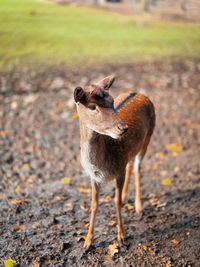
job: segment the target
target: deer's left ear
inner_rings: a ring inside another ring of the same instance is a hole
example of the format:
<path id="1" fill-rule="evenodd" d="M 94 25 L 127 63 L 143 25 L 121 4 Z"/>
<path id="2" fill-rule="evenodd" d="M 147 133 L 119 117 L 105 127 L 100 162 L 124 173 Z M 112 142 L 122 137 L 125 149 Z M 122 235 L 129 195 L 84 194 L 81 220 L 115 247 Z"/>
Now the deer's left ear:
<path id="1" fill-rule="evenodd" d="M 109 89 L 112 85 L 115 79 L 115 77 L 113 76 L 107 76 L 109 77 L 105 77 L 105 78 L 98 82 L 98 86 L 99 84 L 102 88 L 103 87 L 104 90 L 109 90 Z"/>
<path id="2" fill-rule="evenodd" d="M 78 87 L 77 87 L 74 92 L 74 99 L 77 104 L 77 102 L 84 103 L 86 98 L 86 94 L 84 90 L 82 89 L 84 88 Z"/>

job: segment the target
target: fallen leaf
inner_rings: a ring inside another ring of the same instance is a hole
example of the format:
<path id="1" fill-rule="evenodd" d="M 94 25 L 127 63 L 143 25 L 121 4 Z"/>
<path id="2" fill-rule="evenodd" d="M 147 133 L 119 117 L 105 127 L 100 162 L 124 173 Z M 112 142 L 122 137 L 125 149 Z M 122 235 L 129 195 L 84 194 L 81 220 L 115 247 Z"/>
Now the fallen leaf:
<path id="1" fill-rule="evenodd" d="M 71 178 L 65 177 L 61 179 L 61 183 L 64 184 L 69 184 L 71 180 Z"/>
<path id="2" fill-rule="evenodd" d="M 77 112 L 73 112 L 71 116 L 72 119 L 74 120 L 78 120 L 78 116 Z"/>
<path id="3" fill-rule="evenodd" d="M 167 179 L 163 179 L 162 182 L 163 185 L 168 186 L 172 185 L 172 180 L 169 178 L 165 178 Z"/>
<path id="4" fill-rule="evenodd" d="M 167 267 L 171 267 L 172 266 L 171 261 L 172 260 L 168 259 L 165 266 Z"/>
<path id="5" fill-rule="evenodd" d="M 26 203 L 26 199 L 25 198 L 22 198 L 18 199 L 13 199 L 11 202 L 12 205 L 14 205 L 18 206 L 23 204 Z"/>
<path id="6" fill-rule="evenodd" d="M 13 267 L 16 263 L 16 261 L 10 258 L 3 261 L 4 262 L 4 266 L 7 267 Z"/>
<path id="7" fill-rule="evenodd" d="M 29 168 L 29 164 L 28 163 L 24 163 L 23 165 L 22 163 L 22 169 L 24 170 L 28 170 Z"/>
<path id="8" fill-rule="evenodd" d="M 108 248 L 108 252 L 111 257 L 112 257 L 119 252 L 118 245 L 115 243 L 111 244 L 110 244 Z"/>
<path id="9" fill-rule="evenodd" d="M 111 201 L 112 201 L 112 197 L 109 195 L 107 195 L 102 198 L 102 202 L 107 203 Z"/>
<path id="10" fill-rule="evenodd" d="M 181 152 L 182 152 L 183 148 L 182 145 L 174 143 L 175 144 L 168 144 L 166 147 L 167 149 L 173 153 L 177 154 Z"/>
<path id="11" fill-rule="evenodd" d="M 146 251 L 148 250 L 148 247 L 145 245 L 143 245 L 142 248 L 145 252 Z"/>
<path id="12" fill-rule="evenodd" d="M 172 241 L 171 239 L 171 243 L 175 246 L 179 245 L 180 241 L 175 239 L 173 239 Z"/>
<path id="13" fill-rule="evenodd" d="M 134 206 L 128 203 L 124 206 L 128 209 L 126 210 L 130 210 L 134 209 Z"/>
<path id="14" fill-rule="evenodd" d="M 40 263 L 36 261 L 33 261 L 32 263 L 32 267 L 40 267 Z"/>
<path id="15" fill-rule="evenodd" d="M 78 187 L 78 190 L 80 193 L 89 194 L 91 193 L 91 188 L 83 187 Z"/>
<path id="16" fill-rule="evenodd" d="M 16 192 L 18 192 L 22 189 L 21 188 L 18 184 L 15 189 Z"/>
<path id="17" fill-rule="evenodd" d="M 109 224 L 107 225 L 112 227 L 116 225 L 117 224 L 116 220 L 112 220 L 108 223 Z"/>
<path id="18" fill-rule="evenodd" d="M 15 232 L 19 233 L 25 230 L 25 225 L 23 224 L 16 226 L 14 229 Z"/>

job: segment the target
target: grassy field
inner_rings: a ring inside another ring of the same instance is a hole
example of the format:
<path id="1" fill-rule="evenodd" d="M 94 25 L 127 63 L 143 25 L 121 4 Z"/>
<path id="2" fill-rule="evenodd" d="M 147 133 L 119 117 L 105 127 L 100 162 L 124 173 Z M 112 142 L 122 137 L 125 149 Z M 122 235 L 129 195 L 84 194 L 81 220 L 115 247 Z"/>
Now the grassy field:
<path id="1" fill-rule="evenodd" d="M 41 2 L 34 0 L 0 0 L 0 68 L 21 64 L 49 64 L 70 63 L 76 64 L 87 61 L 105 61 L 114 62 L 122 60 L 137 60 L 156 59 L 166 57 L 196 57 L 200 55 L 200 26 L 193 24 L 165 22 L 148 20 L 144 21 L 137 19 L 90 8 L 86 8 L 63 6 Z"/>

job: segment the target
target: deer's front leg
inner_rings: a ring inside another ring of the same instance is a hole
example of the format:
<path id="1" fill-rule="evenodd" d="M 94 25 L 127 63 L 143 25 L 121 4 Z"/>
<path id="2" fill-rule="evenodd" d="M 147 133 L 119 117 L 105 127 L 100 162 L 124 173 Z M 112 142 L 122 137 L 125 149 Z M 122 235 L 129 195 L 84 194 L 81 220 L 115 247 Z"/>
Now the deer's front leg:
<path id="1" fill-rule="evenodd" d="M 117 182 L 116 193 L 116 204 L 117 212 L 118 228 L 118 240 L 120 244 L 122 244 L 124 240 L 125 236 L 123 224 L 122 220 L 121 211 L 122 197 L 122 193 L 124 182 L 124 174 L 119 177 L 118 178 L 116 182 Z"/>
<path id="2" fill-rule="evenodd" d="M 94 181 L 92 181 L 92 195 L 91 210 L 91 214 L 89 228 L 87 236 L 84 244 L 84 248 L 89 249 L 92 243 L 94 235 L 94 227 L 95 219 L 98 207 L 99 193 L 99 185 Z"/>

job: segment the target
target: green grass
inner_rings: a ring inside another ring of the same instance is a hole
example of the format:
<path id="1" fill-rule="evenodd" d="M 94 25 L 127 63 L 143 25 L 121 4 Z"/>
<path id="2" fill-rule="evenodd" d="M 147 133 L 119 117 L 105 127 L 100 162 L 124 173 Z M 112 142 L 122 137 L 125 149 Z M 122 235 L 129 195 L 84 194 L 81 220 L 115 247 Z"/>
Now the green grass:
<path id="1" fill-rule="evenodd" d="M 56 64 L 63 63 L 76 64 L 87 61 L 105 61 L 114 62 L 122 60 L 136 60 L 157 59 L 165 57 L 198 57 L 200 54 L 200 25 L 155 21 L 140 22 L 133 18 L 123 16 L 96 9 L 64 6 L 54 4 L 50 4 L 33 0 L 0 0 L 0 68 L 21 64 Z"/>

